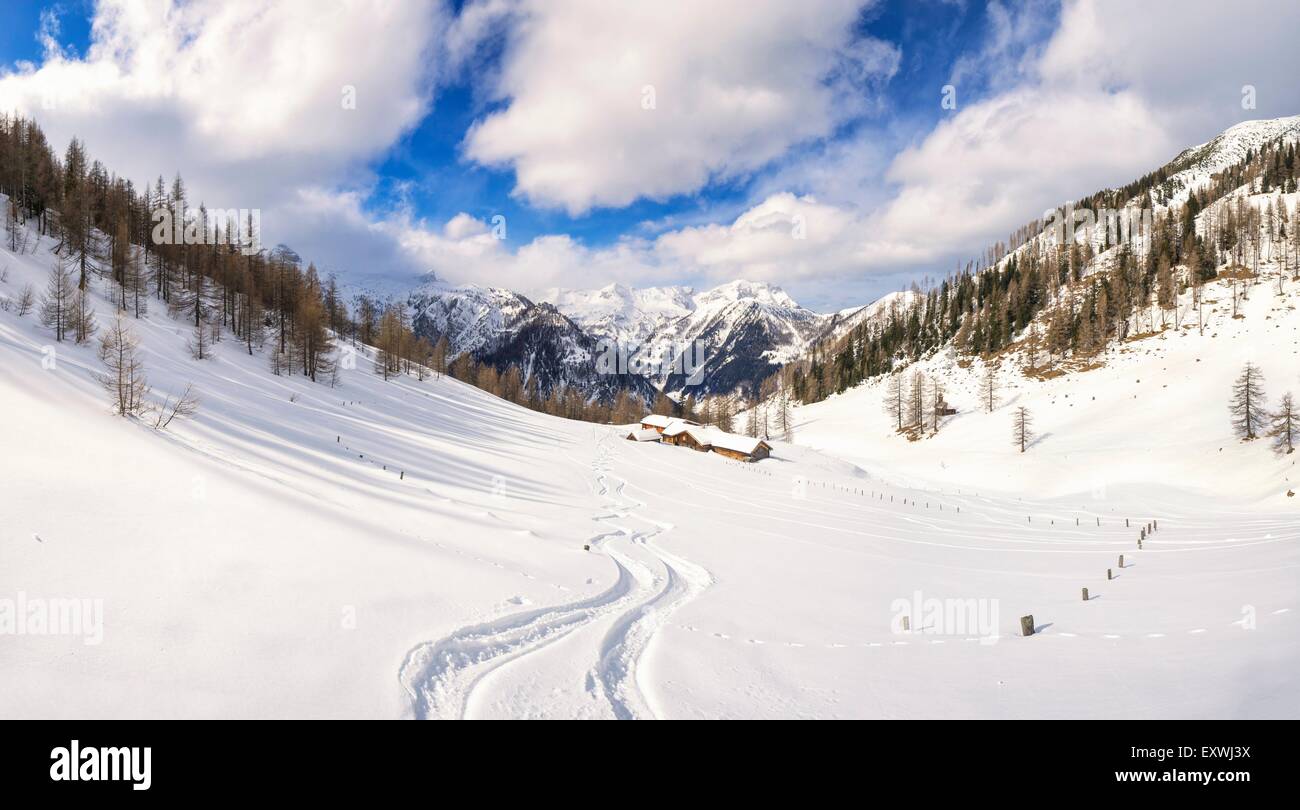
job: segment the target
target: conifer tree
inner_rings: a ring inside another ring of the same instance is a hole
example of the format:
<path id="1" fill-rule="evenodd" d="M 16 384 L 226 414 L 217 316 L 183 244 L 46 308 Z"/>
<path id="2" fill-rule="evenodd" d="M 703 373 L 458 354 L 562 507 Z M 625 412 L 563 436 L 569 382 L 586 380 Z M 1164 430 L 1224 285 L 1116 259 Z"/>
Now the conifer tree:
<path id="1" fill-rule="evenodd" d="M 1032 426 L 1032 416 L 1027 407 L 1019 406 L 1013 413 L 1013 444 L 1019 448 L 1019 452 L 1024 453 L 1034 437 Z"/>
<path id="2" fill-rule="evenodd" d="M 59 261 L 52 269 L 42 301 L 40 315 L 42 324 L 54 330 L 56 341 L 63 341 L 69 330 L 76 290 L 72 280 L 72 274 L 65 261 Z"/>
<path id="3" fill-rule="evenodd" d="M 1272 414 L 1269 434 L 1274 440 L 1274 447 L 1279 453 L 1290 454 L 1294 452 L 1294 445 L 1300 432 L 1300 426 L 1294 406 L 1292 393 L 1288 392 L 1281 399 L 1278 409 Z"/>
<path id="4" fill-rule="evenodd" d="M 1266 415 L 1264 396 L 1262 388 L 1263 375 L 1259 368 L 1247 361 L 1233 386 L 1230 408 L 1234 430 L 1238 436 L 1246 440 L 1255 440 L 1265 424 Z"/>

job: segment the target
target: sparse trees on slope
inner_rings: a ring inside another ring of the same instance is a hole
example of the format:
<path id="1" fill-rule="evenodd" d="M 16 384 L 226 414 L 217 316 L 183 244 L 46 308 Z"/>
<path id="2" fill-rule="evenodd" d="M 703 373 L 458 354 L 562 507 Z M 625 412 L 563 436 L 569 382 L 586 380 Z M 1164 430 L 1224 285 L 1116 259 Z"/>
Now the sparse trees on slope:
<path id="1" fill-rule="evenodd" d="M 22 288 L 16 301 L 16 312 L 19 317 L 24 317 L 33 309 L 35 302 L 35 294 L 34 289 L 29 283 Z"/>
<path id="2" fill-rule="evenodd" d="M 400 372 L 401 362 L 401 354 L 403 339 L 400 318 L 395 307 L 388 307 L 381 317 L 376 338 L 375 372 L 386 380 Z"/>
<path id="3" fill-rule="evenodd" d="M 1247 362 L 1233 386 L 1230 408 L 1234 430 L 1238 436 L 1246 440 L 1254 440 L 1263 428 L 1266 421 L 1265 400 L 1262 388 L 1263 372 L 1252 363 Z"/>
<path id="4" fill-rule="evenodd" d="M 199 401 L 192 384 L 188 384 L 180 395 L 174 401 L 169 397 L 165 398 L 162 407 L 155 411 L 153 428 L 158 431 L 164 430 L 177 418 L 191 418 L 197 413 Z"/>
<path id="5" fill-rule="evenodd" d="M 937 434 L 939 428 L 941 416 L 941 408 L 944 402 L 944 397 L 942 385 L 938 376 L 931 378 L 931 393 L 927 408 L 931 414 L 932 432 Z"/>
<path id="6" fill-rule="evenodd" d="M 713 423 L 718 429 L 729 433 L 733 431 L 734 410 L 730 398 L 726 396 L 719 396 L 714 401 Z"/>
<path id="7" fill-rule="evenodd" d="M 1020 406 L 1013 412 L 1013 444 L 1017 446 L 1020 452 L 1024 453 L 1029 445 L 1033 441 L 1034 435 L 1032 428 L 1032 416 L 1027 407 Z"/>
<path id="8" fill-rule="evenodd" d="M 116 413 L 124 417 L 138 415 L 145 409 L 145 399 L 148 389 L 144 367 L 139 355 L 138 341 L 120 312 L 100 339 L 99 356 L 108 370 L 98 378 L 109 395 Z"/>
<path id="9" fill-rule="evenodd" d="M 884 399 L 884 410 L 896 424 L 896 431 L 901 433 L 904 427 L 905 407 L 906 403 L 903 391 L 902 379 L 900 374 L 891 374 L 888 378 L 886 384 L 886 391 Z"/>
<path id="10" fill-rule="evenodd" d="M 996 368 L 991 364 L 986 364 L 984 373 L 981 384 L 981 394 L 987 409 L 987 412 L 992 413 L 996 406 L 997 396 L 997 389 Z"/>
<path id="11" fill-rule="evenodd" d="M 792 440 L 793 423 L 789 389 L 783 386 L 779 394 L 778 405 L 778 419 L 779 427 L 783 440 L 788 442 Z"/>
<path id="12" fill-rule="evenodd" d="M 5 223 L 7 240 L 10 253 L 19 253 L 19 239 L 22 228 L 22 224 L 19 215 L 18 204 L 10 198 L 5 205 Z"/>
<path id="13" fill-rule="evenodd" d="M 42 324 L 54 330 L 56 341 L 63 341 L 69 328 L 70 316 L 76 291 L 72 281 L 71 271 L 64 262 L 60 261 L 52 269 L 42 301 L 40 315 Z"/>
<path id="14" fill-rule="evenodd" d="M 68 320 L 68 329 L 72 332 L 75 343 L 83 344 L 89 341 L 97 330 L 94 311 L 86 289 L 73 290 Z"/>
<path id="15" fill-rule="evenodd" d="M 1294 408 L 1293 395 L 1288 391 L 1282 398 L 1277 411 L 1272 416 L 1269 434 L 1274 440 L 1274 447 L 1279 453 L 1290 454 L 1294 452 L 1294 445 L 1300 432 L 1300 421 L 1297 421 L 1297 414 Z"/>
<path id="16" fill-rule="evenodd" d="M 911 377 L 907 406 L 907 428 L 919 432 L 924 432 L 925 388 L 925 378 L 921 371 L 916 370 Z"/>
<path id="17" fill-rule="evenodd" d="M 306 287 L 298 307 L 297 316 L 293 324 L 291 345 L 296 363 L 304 375 L 314 382 L 319 376 L 331 374 L 333 362 L 330 356 L 334 349 L 334 343 L 328 328 L 328 314 L 315 290 Z"/>

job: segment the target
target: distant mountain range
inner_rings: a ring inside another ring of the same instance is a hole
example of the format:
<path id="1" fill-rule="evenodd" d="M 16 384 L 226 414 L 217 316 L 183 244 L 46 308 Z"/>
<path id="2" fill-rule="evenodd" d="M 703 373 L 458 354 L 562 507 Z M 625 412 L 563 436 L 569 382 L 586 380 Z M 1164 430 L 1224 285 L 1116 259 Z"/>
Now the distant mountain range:
<path id="1" fill-rule="evenodd" d="M 894 294 L 870 305 L 825 315 L 803 307 L 777 286 L 740 280 L 702 291 L 686 286 L 635 288 L 615 283 L 595 290 L 552 289 L 536 301 L 508 289 L 467 285 L 452 285 L 430 274 L 407 297 L 416 334 L 434 341 L 445 336 L 454 355 L 466 354 L 501 368 L 517 364 L 527 379 L 535 376 L 544 395 L 558 385 L 577 388 L 589 397 L 610 398 L 623 388 L 649 398 L 657 389 L 674 396 L 708 396 L 753 391 L 761 381 L 824 337 L 842 334 L 861 321 L 880 314 L 902 294 Z M 668 348 L 671 361 L 642 375 L 605 375 L 597 372 L 596 358 L 613 343 L 644 356 Z"/>

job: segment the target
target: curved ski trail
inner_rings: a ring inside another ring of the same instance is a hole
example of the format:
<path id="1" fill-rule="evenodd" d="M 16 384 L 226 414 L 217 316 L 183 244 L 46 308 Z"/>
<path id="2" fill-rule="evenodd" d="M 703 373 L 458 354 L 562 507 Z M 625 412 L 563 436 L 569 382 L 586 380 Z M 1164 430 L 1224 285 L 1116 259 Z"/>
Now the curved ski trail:
<path id="1" fill-rule="evenodd" d="M 714 578 L 703 567 L 665 551 L 651 540 L 671 530 L 674 525 L 636 517 L 655 526 L 653 531 L 633 535 L 631 541 L 655 556 L 665 573 L 655 581 L 660 586 L 651 598 L 620 616 L 602 641 L 599 660 L 588 679 L 588 689 L 604 696 L 617 719 L 648 719 L 663 716 L 650 705 L 643 680 L 644 671 L 639 665 L 657 633 L 672 613 L 697 596 L 712 584 Z M 645 507 L 645 503 L 628 498 L 624 493 L 627 482 L 603 470 L 597 475 L 608 491 L 608 479 L 613 478 L 618 482 L 611 494 L 619 500 L 620 518 Z M 607 466 L 612 454 L 607 454 L 602 460 Z"/>
<path id="2" fill-rule="evenodd" d="M 673 527 L 632 514 L 646 505 L 622 494 L 627 482 L 607 472 L 613 453 L 600 446 L 590 468 L 609 511 L 592 518 L 609 526 L 586 542 L 605 551 L 617 568 L 617 579 L 609 589 L 585 600 L 521 612 L 463 628 L 438 641 L 421 643 L 406 654 L 398 678 L 409 699 L 411 715 L 418 719 L 464 719 L 473 694 L 490 672 L 543 649 L 598 620 L 617 615 L 599 646 L 597 663 L 587 676 L 587 692 L 604 699 L 618 719 L 652 718 L 659 715 L 651 707 L 638 680 L 638 663 L 669 614 L 713 583 L 707 570 L 658 548 L 649 541 Z M 651 531 L 633 531 L 617 523 L 632 518 L 652 524 Z M 650 566 L 625 552 L 643 550 L 652 558 Z M 624 540 L 630 548 L 622 550 L 615 542 Z M 654 562 L 664 569 L 656 572 Z"/>

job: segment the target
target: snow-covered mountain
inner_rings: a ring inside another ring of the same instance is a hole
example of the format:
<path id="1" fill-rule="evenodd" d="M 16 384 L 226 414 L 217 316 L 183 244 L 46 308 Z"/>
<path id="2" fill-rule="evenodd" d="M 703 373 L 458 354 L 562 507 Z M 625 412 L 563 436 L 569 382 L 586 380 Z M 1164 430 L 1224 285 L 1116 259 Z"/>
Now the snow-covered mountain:
<path id="1" fill-rule="evenodd" d="M 524 296 L 503 288 L 468 285 L 451 285 L 430 272 L 408 296 L 407 302 L 412 312 L 413 331 L 418 335 L 436 340 L 444 335 L 448 340 L 450 353 L 454 356 L 467 352 L 476 355 L 491 352 L 530 319 L 537 306 Z"/>
<path id="2" fill-rule="evenodd" d="M 594 290 L 553 289 L 540 296 L 541 300 L 549 302 L 591 334 L 624 342 L 645 342 L 669 324 L 693 312 L 696 308 L 694 288 L 686 286 L 674 286 L 634 288 L 621 284 L 612 284 Z"/>
<path id="3" fill-rule="evenodd" d="M 1161 169 L 1167 179 L 1151 192 L 1151 203 L 1159 205 L 1186 202 L 1188 192 L 1204 184 L 1216 173 L 1243 160 L 1251 152 L 1258 152 L 1261 146 L 1281 139 L 1290 142 L 1300 139 L 1300 115 L 1281 118 L 1249 121 L 1235 125 L 1207 142 L 1184 150 Z"/>
<path id="4" fill-rule="evenodd" d="M 676 354 L 687 351 L 704 359 L 701 371 L 689 388 L 696 394 L 728 394 L 753 387 L 788 361 L 796 358 L 831 329 L 844 329 L 879 310 L 880 304 L 824 315 L 801 306 L 778 286 L 738 280 L 702 292 L 687 286 L 635 288 L 616 283 L 594 290 L 552 289 L 536 301 L 508 289 L 450 284 L 430 274 L 408 297 L 416 333 L 434 339 L 446 334 L 453 354 L 469 352 L 474 358 L 500 365 L 516 363 L 539 374 L 539 383 L 546 391 L 559 382 L 583 385 L 583 390 L 604 395 L 621 386 L 589 380 L 579 367 L 600 350 L 602 340 L 645 350 L 668 347 Z M 665 364 L 662 372 L 626 384 L 642 394 L 653 386 L 674 394 L 685 394 L 687 374 L 671 373 L 672 364 Z"/>
<path id="5" fill-rule="evenodd" d="M 694 296 L 694 310 L 654 333 L 653 342 L 673 345 L 699 359 L 695 348 L 697 340 L 702 350 L 702 369 L 689 389 L 696 395 L 729 394 L 741 389 L 751 389 L 785 363 L 796 358 L 821 335 L 833 316 L 816 313 L 799 305 L 779 287 L 740 280 L 723 285 Z M 658 382 L 668 394 L 685 394 L 691 374 L 678 371 L 663 375 Z"/>
<path id="6" fill-rule="evenodd" d="M 872 303 L 864 306 L 845 309 L 834 314 L 824 328 L 822 339 L 834 341 L 848 333 L 863 323 L 883 321 L 896 311 L 902 310 L 916 302 L 920 297 L 920 293 L 913 290 L 907 290 L 889 293 Z"/>
<path id="7" fill-rule="evenodd" d="M 501 370 L 513 365 L 519 368 L 526 382 L 535 380 L 543 398 L 559 387 L 578 390 L 587 398 L 610 403 L 620 390 L 628 390 L 648 401 L 656 392 L 648 379 L 639 376 L 599 374 L 595 361 L 600 351 L 597 338 L 584 330 L 549 303 L 537 303 L 517 293 L 501 288 L 448 284 L 431 273 L 408 295 L 407 303 L 412 313 L 412 328 L 416 335 L 435 341 L 446 336 L 452 357 L 467 353 L 481 363 L 489 363 Z"/>

